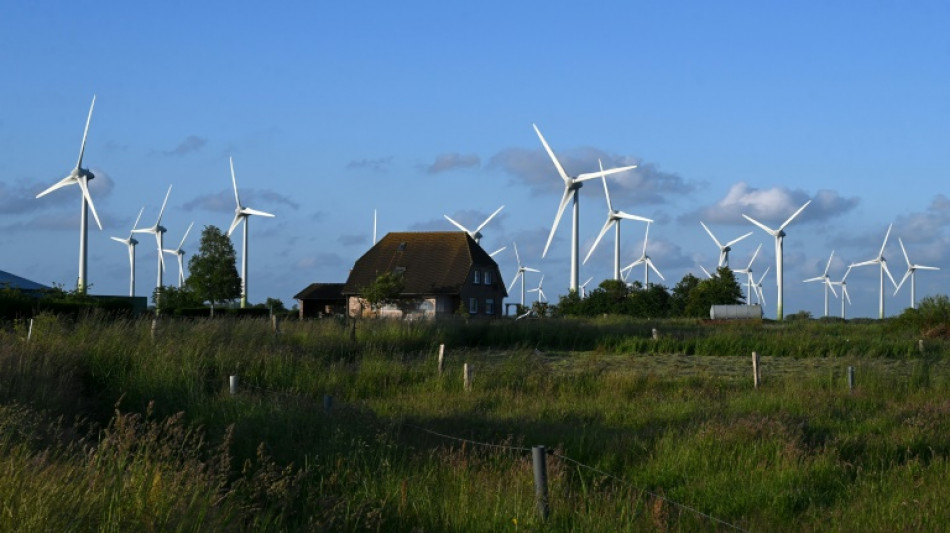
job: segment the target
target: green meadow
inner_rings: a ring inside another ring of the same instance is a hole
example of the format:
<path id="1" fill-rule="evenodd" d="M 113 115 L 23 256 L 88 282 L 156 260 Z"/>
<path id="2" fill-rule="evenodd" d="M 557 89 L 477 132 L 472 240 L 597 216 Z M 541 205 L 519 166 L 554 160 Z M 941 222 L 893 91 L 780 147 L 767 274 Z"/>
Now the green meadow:
<path id="1" fill-rule="evenodd" d="M 30 329 L 24 321 L 0 323 L 0 531 L 913 531 L 950 529 L 950 507 L 943 503 L 950 478 L 950 361 L 945 322 L 931 323 L 916 315 L 883 321 L 801 321 L 710 324 L 691 320 L 572 319 L 410 322 L 360 321 L 354 329 L 338 321 L 282 321 L 277 333 L 267 319 L 162 319 L 153 335 L 151 320 L 112 318 L 94 314 L 75 320 L 40 314 Z M 546 446 L 550 515 L 543 520 L 537 510 L 530 448 Z M 751 352 L 761 355 L 761 385 L 753 387 Z M 463 388 L 463 364 L 473 370 L 472 390 Z M 444 373 L 438 373 L 437 354 L 445 344 Z M 229 390 L 229 376 L 238 376 L 236 394 Z M 848 367 L 854 368 L 854 388 L 849 387 Z"/>

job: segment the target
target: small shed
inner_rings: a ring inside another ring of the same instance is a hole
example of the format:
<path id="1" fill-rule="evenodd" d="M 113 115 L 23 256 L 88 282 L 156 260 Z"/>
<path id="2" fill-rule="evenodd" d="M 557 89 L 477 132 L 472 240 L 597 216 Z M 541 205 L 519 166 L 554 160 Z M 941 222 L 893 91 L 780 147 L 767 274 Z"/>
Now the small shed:
<path id="1" fill-rule="evenodd" d="M 710 309 L 710 319 L 715 320 L 751 320 L 749 319 L 761 320 L 763 316 L 762 308 L 759 304 L 751 305 L 746 305 L 713 305 Z"/>
<path id="2" fill-rule="evenodd" d="M 345 283 L 313 283 L 295 295 L 294 299 L 298 301 L 299 316 L 301 319 L 344 314 L 346 300 L 341 292 Z"/>

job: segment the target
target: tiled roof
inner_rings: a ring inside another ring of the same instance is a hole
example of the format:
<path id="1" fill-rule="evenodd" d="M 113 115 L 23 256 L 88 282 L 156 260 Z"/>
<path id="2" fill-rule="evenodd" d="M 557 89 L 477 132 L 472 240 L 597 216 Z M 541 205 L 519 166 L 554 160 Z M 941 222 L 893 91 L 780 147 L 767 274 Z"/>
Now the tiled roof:
<path id="1" fill-rule="evenodd" d="M 296 300 L 344 300 L 342 292 L 344 285 L 343 283 L 313 283 L 293 297 Z"/>
<path id="2" fill-rule="evenodd" d="M 402 272 L 404 286 L 403 295 L 458 294 L 464 284 L 473 265 L 498 270 L 495 262 L 466 232 L 409 232 L 389 233 L 357 260 L 343 289 L 343 294 L 355 294 L 373 282 L 378 276 L 387 272 Z"/>

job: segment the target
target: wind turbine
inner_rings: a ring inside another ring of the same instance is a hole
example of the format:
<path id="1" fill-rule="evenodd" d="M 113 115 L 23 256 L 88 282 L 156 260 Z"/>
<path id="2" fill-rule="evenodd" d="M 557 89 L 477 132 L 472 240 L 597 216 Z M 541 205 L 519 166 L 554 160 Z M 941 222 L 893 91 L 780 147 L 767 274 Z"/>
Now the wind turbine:
<path id="1" fill-rule="evenodd" d="M 233 163 L 233 158 L 229 157 L 232 181 L 233 185 L 236 203 L 235 216 L 231 224 L 227 235 L 230 236 L 239 224 L 243 221 L 242 267 L 241 282 L 242 282 L 241 297 L 241 308 L 245 308 L 247 304 L 248 284 L 247 275 L 248 253 L 248 223 L 250 215 L 256 215 L 268 217 L 274 217 L 275 215 L 243 206 L 240 201 L 236 181 Z"/>
<path id="2" fill-rule="evenodd" d="M 829 317 L 829 298 L 828 294 L 829 290 L 837 297 L 833 284 L 830 279 L 828 273 L 834 254 L 834 249 L 830 255 L 822 275 L 804 280 L 804 282 L 821 282 L 824 286 L 824 316 Z"/>
<path id="3" fill-rule="evenodd" d="M 895 296 L 908 277 L 911 279 L 911 308 L 916 310 L 916 270 L 939 270 L 939 267 L 912 264 L 901 239 L 899 237 L 899 242 L 908 266 L 908 268 L 894 292 Z"/>
<path id="4" fill-rule="evenodd" d="M 640 257 L 622 270 L 625 271 L 631 271 L 636 266 L 640 264 L 644 264 L 644 269 L 645 273 L 644 280 L 644 288 L 649 287 L 649 269 L 652 269 L 659 277 L 665 281 L 665 279 L 658 269 L 656 268 L 651 259 L 646 252 L 650 225 L 648 222 L 646 229 L 642 253 Z"/>
<path id="5" fill-rule="evenodd" d="M 111 239 L 124 244 L 127 246 L 129 254 L 130 266 L 130 297 L 135 297 L 135 247 L 139 242 L 133 237 L 134 231 L 144 211 L 144 206 L 143 206 L 134 223 L 128 237 L 124 239 L 119 237 L 111 237 Z"/>
<path id="6" fill-rule="evenodd" d="M 720 242 L 709 228 L 700 220 L 700 223 L 715 243 L 719 249 L 720 254 L 719 257 L 718 267 L 728 266 L 729 253 L 731 250 L 731 246 L 753 234 L 749 232 L 733 240 L 728 242 L 724 245 Z"/>
<path id="7" fill-rule="evenodd" d="M 606 179 L 602 174 L 602 179 L 608 208 L 607 219 L 605 223 L 590 249 L 583 262 L 586 263 L 601 240 L 611 226 L 615 226 L 614 261 L 614 280 L 621 280 L 620 265 L 620 221 L 623 219 L 643 221 L 649 223 L 654 222 L 650 219 L 613 209 L 607 185 Z M 603 167 L 601 161 L 598 162 L 602 173 Z"/>
<path id="8" fill-rule="evenodd" d="M 878 264 L 880 267 L 880 281 L 879 304 L 879 319 L 883 319 L 885 311 L 884 304 L 884 276 L 886 272 L 892 283 L 896 287 L 897 285 L 888 269 L 884 255 L 884 251 L 890 233 L 892 228 L 892 223 L 888 228 L 883 243 L 879 252 L 875 258 L 859 263 L 852 264 L 851 267 L 858 267 Z"/>
<path id="9" fill-rule="evenodd" d="M 845 306 L 845 299 L 850 306 L 851 302 L 850 297 L 847 291 L 846 279 L 851 270 L 852 266 L 849 266 L 841 280 L 837 282 L 832 282 L 833 285 L 838 285 L 841 289 L 842 296 L 841 297 L 841 318 L 844 319 L 846 318 Z"/>
<path id="10" fill-rule="evenodd" d="M 546 300 L 546 296 L 544 293 L 542 288 L 544 275 L 542 274 L 537 287 L 532 289 L 529 289 L 528 292 L 537 292 L 538 294 L 537 303 L 541 303 Z"/>
<path id="11" fill-rule="evenodd" d="M 93 173 L 82 167 L 85 145 L 96 98 L 94 94 L 87 118 L 78 159 L 76 166 L 66 177 L 50 187 L 36 195 L 36 199 L 42 197 L 55 190 L 71 185 L 78 185 L 82 192 L 81 209 L 80 232 L 79 268 L 77 284 L 77 291 L 84 294 L 87 289 L 87 260 L 88 252 L 87 248 L 88 228 L 88 210 L 91 210 L 98 227 L 102 231 L 102 226 L 89 193 L 88 182 L 95 177 Z"/>
<path id="12" fill-rule="evenodd" d="M 158 216 L 156 223 L 152 226 L 147 228 L 133 229 L 132 233 L 149 233 L 155 235 L 157 243 L 158 258 L 157 279 L 157 288 L 163 287 L 163 272 L 165 268 L 163 254 L 163 236 L 167 229 L 161 226 L 161 221 L 172 187 L 170 184 Z"/>
<path id="13" fill-rule="evenodd" d="M 750 217 L 744 214 L 742 216 L 771 235 L 775 238 L 776 267 L 777 291 L 776 316 L 777 320 L 783 320 L 783 241 L 786 234 L 784 230 L 791 222 L 798 215 L 810 204 L 811 200 L 809 200 L 790 216 L 785 222 L 775 229 L 770 228 Z"/>
<path id="14" fill-rule="evenodd" d="M 565 187 L 550 234 L 541 257 L 545 257 L 565 209 L 569 201 L 573 201 L 573 214 L 571 250 L 571 265 L 570 290 L 574 292 L 578 291 L 578 273 L 579 265 L 578 256 L 579 204 L 578 190 L 582 187 L 584 181 L 625 171 L 636 167 L 636 165 L 616 168 L 589 173 L 585 173 L 572 177 L 567 174 L 536 125 L 533 125 L 535 130 L 564 183 Z"/>
<path id="15" fill-rule="evenodd" d="M 581 299 L 586 298 L 586 287 L 593 279 L 593 277 L 589 277 L 580 287 L 580 295 Z"/>
<path id="16" fill-rule="evenodd" d="M 531 272 L 540 273 L 539 270 L 526 266 L 521 263 L 516 243 L 513 243 L 518 269 L 516 274 L 507 290 L 510 293 L 518 279 L 521 278 L 521 306 L 524 307 L 525 301 L 525 272 Z"/>
<path id="17" fill-rule="evenodd" d="M 755 285 L 755 291 L 757 299 L 757 303 L 764 309 L 765 303 L 764 293 L 762 288 L 763 282 L 771 267 L 769 265 L 766 269 Z"/>
<path id="18" fill-rule="evenodd" d="M 466 232 L 478 245 L 482 236 L 481 230 L 487 225 L 489 221 L 497 215 L 505 206 L 503 205 L 490 215 L 474 230 L 470 230 L 454 220 L 447 215 L 443 215 L 448 221 L 464 232 Z"/>
<path id="19" fill-rule="evenodd" d="M 178 270 L 179 274 L 178 279 L 178 288 L 180 289 L 184 285 L 185 279 L 183 265 L 183 258 L 185 253 L 182 248 L 194 223 L 193 221 L 188 227 L 179 245 L 176 249 L 163 249 L 163 252 L 177 256 Z"/>
<path id="20" fill-rule="evenodd" d="M 752 297 L 755 292 L 755 286 L 752 268 L 752 266 L 757 256 L 761 249 L 762 244 L 759 244 L 752 256 L 746 268 L 742 269 L 733 269 L 732 272 L 739 274 L 745 274 L 747 278 L 747 305 L 752 305 Z"/>

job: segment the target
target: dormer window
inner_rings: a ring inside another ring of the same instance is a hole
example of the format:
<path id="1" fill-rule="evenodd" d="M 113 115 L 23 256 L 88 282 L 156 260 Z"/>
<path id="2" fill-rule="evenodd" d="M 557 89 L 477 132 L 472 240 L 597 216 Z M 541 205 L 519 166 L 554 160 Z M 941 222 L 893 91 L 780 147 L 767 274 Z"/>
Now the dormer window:
<path id="1" fill-rule="evenodd" d="M 397 251 L 402 252 L 404 252 L 405 251 L 407 246 L 407 242 L 400 242 L 400 243 L 397 247 Z"/>
<path id="2" fill-rule="evenodd" d="M 477 285 L 478 284 L 480 284 L 480 271 L 476 269 L 474 271 L 473 283 Z"/>

